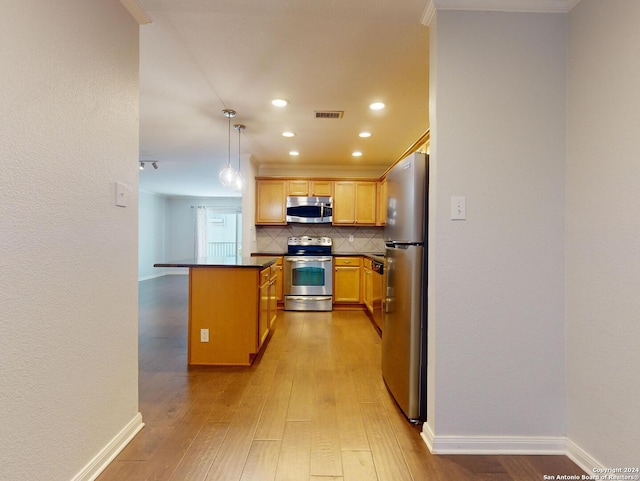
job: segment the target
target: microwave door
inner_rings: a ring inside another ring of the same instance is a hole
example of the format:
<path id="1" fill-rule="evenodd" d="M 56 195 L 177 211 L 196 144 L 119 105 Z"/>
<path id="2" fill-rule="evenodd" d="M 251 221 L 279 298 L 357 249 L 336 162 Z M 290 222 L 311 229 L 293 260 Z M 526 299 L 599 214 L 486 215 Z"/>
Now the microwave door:
<path id="1" fill-rule="evenodd" d="M 305 223 L 332 223 L 331 208 L 331 198 L 311 197 L 288 197 L 286 205 L 286 218 L 287 222 Z"/>

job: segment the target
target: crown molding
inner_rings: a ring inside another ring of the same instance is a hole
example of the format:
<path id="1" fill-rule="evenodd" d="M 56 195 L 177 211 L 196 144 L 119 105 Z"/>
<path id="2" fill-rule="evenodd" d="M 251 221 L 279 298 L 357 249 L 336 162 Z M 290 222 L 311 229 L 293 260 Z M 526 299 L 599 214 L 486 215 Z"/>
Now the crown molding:
<path id="1" fill-rule="evenodd" d="M 424 11 L 420 22 L 428 26 L 433 19 L 437 10 L 491 11 L 529 13 L 567 13 L 581 0 L 428 0 L 427 5 Z"/>
<path id="2" fill-rule="evenodd" d="M 151 20 L 148 16 L 137 3 L 136 0 L 120 0 L 120 2 L 139 25 L 143 25 L 151 23 Z"/>

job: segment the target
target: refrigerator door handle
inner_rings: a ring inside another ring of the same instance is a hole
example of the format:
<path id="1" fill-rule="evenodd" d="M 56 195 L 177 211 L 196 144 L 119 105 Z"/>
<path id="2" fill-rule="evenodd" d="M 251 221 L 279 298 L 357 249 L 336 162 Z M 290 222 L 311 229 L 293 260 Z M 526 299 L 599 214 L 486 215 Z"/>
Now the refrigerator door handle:
<path id="1" fill-rule="evenodd" d="M 407 242 L 403 241 L 387 241 L 386 245 L 391 248 L 407 249 L 411 244 Z"/>

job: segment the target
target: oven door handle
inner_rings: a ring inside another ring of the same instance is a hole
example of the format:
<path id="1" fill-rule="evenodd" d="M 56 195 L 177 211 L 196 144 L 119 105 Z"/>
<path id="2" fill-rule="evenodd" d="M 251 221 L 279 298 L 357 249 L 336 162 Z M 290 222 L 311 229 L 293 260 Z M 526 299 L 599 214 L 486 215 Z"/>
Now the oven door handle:
<path id="1" fill-rule="evenodd" d="M 316 256 L 288 256 L 284 257 L 284 261 L 295 262 L 327 262 L 332 260 L 331 256 L 322 257 Z"/>
<path id="2" fill-rule="evenodd" d="M 286 295 L 287 299 L 291 300 L 302 301 L 321 301 L 332 300 L 332 296 L 311 297 L 313 296 L 296 296 Z"/>

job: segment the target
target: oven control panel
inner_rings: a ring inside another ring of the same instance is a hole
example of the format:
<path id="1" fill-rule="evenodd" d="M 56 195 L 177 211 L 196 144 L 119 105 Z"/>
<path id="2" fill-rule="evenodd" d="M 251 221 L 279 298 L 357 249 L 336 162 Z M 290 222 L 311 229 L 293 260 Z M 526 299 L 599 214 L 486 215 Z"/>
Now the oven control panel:
<path id="1" fill-rule="evenodd" d="M 332 246 L 332 240 L 330 237 L 322 236 L 293 236 L 288 238 L 287 246 Z"/>

